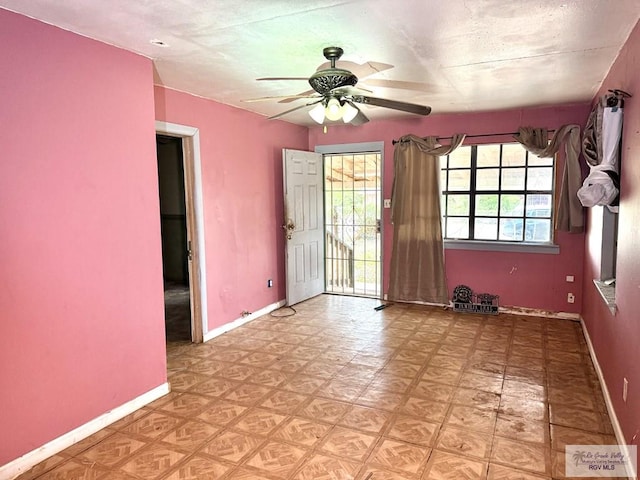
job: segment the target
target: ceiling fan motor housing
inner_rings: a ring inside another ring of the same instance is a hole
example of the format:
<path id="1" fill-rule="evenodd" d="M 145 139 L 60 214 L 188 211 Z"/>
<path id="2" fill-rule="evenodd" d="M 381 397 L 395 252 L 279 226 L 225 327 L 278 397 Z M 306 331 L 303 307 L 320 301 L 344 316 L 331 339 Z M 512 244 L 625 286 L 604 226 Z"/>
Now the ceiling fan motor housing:
<path id="1" fill-rule="evenodd" d="M 331 90 L 347 86 L 355 86 L 359 79 L 351 72 L 347 70 L 336 68 L 331 68 L 315 72 L 308 80 L 312 88 L 317 92 L 322 95 L 328 94 Z"/>

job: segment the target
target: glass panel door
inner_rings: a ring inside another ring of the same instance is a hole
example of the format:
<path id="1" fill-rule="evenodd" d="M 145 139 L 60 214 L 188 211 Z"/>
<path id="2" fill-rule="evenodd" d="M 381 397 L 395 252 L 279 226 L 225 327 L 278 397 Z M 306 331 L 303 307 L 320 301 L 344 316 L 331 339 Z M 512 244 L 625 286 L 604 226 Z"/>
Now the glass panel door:
<path id="1" fill-rule="evenodd" d="M 380 224 L 382 195 L 382 169 L 380 152 L 368 152 L 351 154 L 333 154 L 324 156 L 325 176 L 325 258 L 326 262 L 325 287 L 327 292 L 380 298 L 382 281 L 381 255 L 382 257 Z"/>

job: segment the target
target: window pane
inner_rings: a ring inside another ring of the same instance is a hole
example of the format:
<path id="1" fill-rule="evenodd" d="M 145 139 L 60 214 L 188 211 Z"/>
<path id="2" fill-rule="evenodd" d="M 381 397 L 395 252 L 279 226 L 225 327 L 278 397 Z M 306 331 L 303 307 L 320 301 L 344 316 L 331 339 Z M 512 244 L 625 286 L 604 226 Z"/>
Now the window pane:
<path id="1" fill-rule="evenodd" d="M 449 170 L 449 178 L 448 191 L 459 191 L 463 190 L 466 191 L 470 190 L 470 170 L 467 169 L 463 170 Z"/>
<path id="2" fill-rule="evenodd" d="M 507 144 L 503 145 L 502 154 L 502 166 L 524 166 L 526 162 L 526 150 L 519 144 Z"/>
<path id="3" fill-rule="evenodd" d="M 448 201 L 447 215 L 462 215 L 469 216 L 469 195 L 448 195 Z"/>
<path id="4" fill-rule="evenodd" d="M 532 194 L 527 196 L 526 216 L 531 217 L 547 217 L 547 218 L 551 216 L 552 198 L 551 194 Z"/>
<path id="5" fill-rule="evenodd" d="M 554 158 L 541 159 L 529 153 L 518 143 L 501 144 L 489 144 L 461 147 L 450 155 L 440 159 L 442 193 L 441 198 L 443 228 L 446 239 L 466 239 L 492 241 L 549 243 L 553 237 L 553 191 L 555 184 Z"/>
<path id="6" fill-rule="evenodd" d="M 469 168 L 471 165 L 471 146 L 463 146 L 458 148 L 449 155 L 449 168 Z"/>
<path id="7" fill-rule="evenodd" d="M 523 216 L 524 212 L 524 195 L 501 195 L 500 208 L 500 216 Z"/>
<path id="8" fill-rule="evenodd" d="M 486 240 L 497 240 L 497 230 L 498 222 L 497 218 L 475 218 L 475 239 Z"/>
<path id="9" fill-rule="evenodd" d="M 469 239 L 469 222 L 468 218 L 452 217 L 448 217 L 446 223 L 446 237 L 452 239 Z"/>
<path id="10" fill-rule="evenodd" d="M 546 219 L 526 219 L 525 237 L 525 241 L 549 242 L 551 238 L 551 224 L 550 220 Z"/>
<path id="11" fill-rule="evenodd" d="M 553 185 L 553 169 L 550 167 L 546 168 L 530 168 L 528 172 L 527 179 L 527 190 L 551 190 Z"/>
<path id="12" fill-rule="evenodd" d="M 477 145 L 477 167 L 484 167 L 499 166 L 500 160 L 500 145 Z"/>
<path id="13" fill-rule="evenodd" d="M 499 190 L 499 169 L 479 169 L 476 173 L 476 190 Z"/>
<path id="14" fill-rule="evenodd" d="M 500 234 L 499 239 L 506 241 L 522 241 L 523 237 L 523 219 L 500 219 Z"/>
<path id="15" fill-rule="evenodd" d="M 502 169 L 502 180 L 501 189 L 506 190 L 523 190 L 525 185 L 525 168 L 511 168 L 507 169 Z"/>
<path id="16" fill-rule="evenodd" d="M 533 166 L 552 166 L 553 164 L 554 158 L 551 157 L 547 158 L 540 158 L 535 155 L 536 154 L 530 153 L 529 152 L 528 161 L 528 165 Z"/>
<path id="17" fill-rule="evenodd" d="M 477 195 L 476 197 L 475 216 L 498 216 L 498 194 L 492 194 L 490 195 Z"/>

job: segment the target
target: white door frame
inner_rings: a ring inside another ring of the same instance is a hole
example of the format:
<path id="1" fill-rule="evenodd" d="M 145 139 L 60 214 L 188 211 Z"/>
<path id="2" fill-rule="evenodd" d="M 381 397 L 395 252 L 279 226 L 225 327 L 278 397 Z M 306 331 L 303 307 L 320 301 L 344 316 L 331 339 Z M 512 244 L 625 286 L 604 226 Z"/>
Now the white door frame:
<path id="1" fill-rule="evenodd" d="M 384 172 L 385 168 L 384 155 L 384 141 L 377 142 L 368 142 L 344 144 L 326 145 L 317 145 L 314 150 L 316 153 L 327 154 L 348 154 L 353 153 L 380 152 L 382 167 L 381 203 L 380 207 L 381 217 L 384 217 Z M 380 280 L 380 298 L 383 299 L 384 295 L 383 291 L 384 285 L 384 223 L 383 218 L 380 218 L 380 245 L 381 243 L 380 262 L 381 273 Z M 323 166 L 324 169 L 324 161 Z"/>
<path id="2" fill-rule="evenodd" d="M 202 184 L 199 130 L 194 127 L 159 121 L 155 121 L 156 134 L 182 138 L 185 191 L 186 220 L 188 236 L 191 240 L 191 253 L 192 257 L 189 270 L 192 342 L 201 344 L 204 340 L 204 336 L 208 329 L 206 266 Z"/>

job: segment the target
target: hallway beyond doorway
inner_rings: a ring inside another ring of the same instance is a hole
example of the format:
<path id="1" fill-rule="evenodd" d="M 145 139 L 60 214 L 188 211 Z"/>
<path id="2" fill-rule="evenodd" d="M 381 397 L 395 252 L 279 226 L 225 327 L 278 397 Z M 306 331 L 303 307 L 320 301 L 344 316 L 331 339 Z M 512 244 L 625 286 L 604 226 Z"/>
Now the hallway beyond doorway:
<path id="1" fill-rule="evenodd" d="M 191 321 L 190 294 L 189 286 L 170 282 L 165 282 L 164 292 L 165 314 L 165 329 L 167 342 L 186 341 L 191 341 L 191 331 L 190 327 Z"/>

